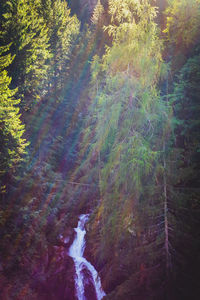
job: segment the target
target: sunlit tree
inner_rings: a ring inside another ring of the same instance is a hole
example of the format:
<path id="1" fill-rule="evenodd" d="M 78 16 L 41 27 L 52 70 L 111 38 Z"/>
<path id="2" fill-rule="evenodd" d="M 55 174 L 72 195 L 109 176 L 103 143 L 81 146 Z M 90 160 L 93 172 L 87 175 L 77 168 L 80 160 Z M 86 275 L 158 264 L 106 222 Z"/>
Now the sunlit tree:
<path id="1" fill-rule="evenodd" d="M 19 86 L 17 94 L 22 98 L 21 104 L 24 110 L 29 110 L 34 103 L 40 100 L 47 90 L 47 76 L 49 69 L 47 61 L 51 56 L 49 48 L 49 44 L 48 29 L 45 24 L 44 20 L 37 12 L 38 1 L 34 2 L 35 1 L 18 0 L 20 1 L 14 1 L 6 2 L 5 6 L 6 8 L 6 13 L 2 16 L 4 17 L 3 26 L 2 42 L 12 42 L 11 51 L 15 55 L 15 59 L 9 68 L 9 72 L 12 76 L 13 79 L 12 84 L 14 87 Z"/>
<path id="2" fill-rule="evenodd" d="M 0 178 L 2 186 L 1 187 L 1 193 L 6 189 L 4 185 L 6 182 L 3 178 L 5 174 L 5 176 L 16 168 L 17 163 L 21 160 L 24 154 L 27 143 L 23 137 L 24 129 L 24 125 L 21 123 L 19 111 L 19 106 L 20 100 L 16 100 L 14 96 L 16 94 L 17 90 L 10 89 L 11 78 L 8 75 L 6 69 L 11 63 L 14 57 L 12 57 L 10 53 L 7 54 L 9 50 L 9 46 L 5 46 L 0 48 L 0 142 L 1 146 L 0 153 Z"/>
<path id="3" fill-rule="evenodd" d="M 156 10 L 148 1 L 137 1 L 133 0 L 121 1 L 109 0 L 110 25 L 104 27 L 112 39 L 112 45 L 106 47 L 105 53 L 102 58 L 95 56 L 92 65 L 91 96 L 94 100 L 89 111 L 91 119 L 86 130 L 83 142 L 90 143 L 89 154 L 84 165 L 91 170 L 87 172 L 83 164 L 83 168 L 87 175 L 83 177 L 86 181 L 91 175 L 99 187 L 99 207 L 93 225 L 95 243 L 93 251 L 99 261 L 113 259 L 113 264 L 117 265 L 126 251 L 133 251 L 138 260 L 123 262 L 131 264 L 129 275 L 145 268 L 149 269 L 148 281 L 151 281 L 150 276 L 158 266 L 156 262 L 160 261 L 160 278 L 169 272 L 170 266 L 168 215 L 166 188 L 166 150 L 165 146 L 168 142 L 168 137 L 170 130 L 170 116 L 171 112 L 169 104 L 160 96 L 157 86 L 160 78 L 167 74 L 167 69 L 163 63 L 161 55 L 162 45 L 158 35 L 158 29 L 155 22 Z M 132 246 L 125 247 L 126 242 Z M 137 274 L 143 275 L 143 270 Z M 98 238 L 98 229 L 100 237 Z"/>

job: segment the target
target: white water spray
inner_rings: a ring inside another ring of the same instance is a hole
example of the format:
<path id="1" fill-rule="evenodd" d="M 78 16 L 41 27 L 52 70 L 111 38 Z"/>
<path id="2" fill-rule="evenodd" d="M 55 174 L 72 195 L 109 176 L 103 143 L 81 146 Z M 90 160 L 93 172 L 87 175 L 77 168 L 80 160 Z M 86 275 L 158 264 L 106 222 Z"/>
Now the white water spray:
<path id="1" fill-rule="evenodd" d="M 69 255 L 72 257 L 74 261 L 76 274 L 75 279 L 76 292 L 77 294 L 78 300 L 87 300 L 84 294 L 84 276 L 83 269 L 86 268 L 89 272 L 90 273 L 92 278 L 92 282 L 96 292 L 96 296 L 97 300 L 101 300 L 105 295 L 105 293 L 102 288 L 100 279 L 96 270 L 83 256 L 83 255 L 85 248 L 85 236 L 86 232 L 85 228 L 85 224 L 87 221 L 89 216 L 88 214 L 84 214 L 79 217 L 78 227 L 73 230 L 75 230 L 77 235 L 76 236 L 69 250 Z"/>

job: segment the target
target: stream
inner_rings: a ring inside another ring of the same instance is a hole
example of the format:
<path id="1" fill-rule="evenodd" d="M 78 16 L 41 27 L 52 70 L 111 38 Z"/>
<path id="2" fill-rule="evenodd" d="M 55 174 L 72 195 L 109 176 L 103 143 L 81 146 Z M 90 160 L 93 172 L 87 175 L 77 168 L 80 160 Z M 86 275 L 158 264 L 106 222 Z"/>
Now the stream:
<path id="1" fill-rule="evenodd" d="M 74 278 L 75 282 L 76 293 L 78 300 L 101 300 L 105 296 L 105 292 L 103 290 L 101 285 L 101 281 L 96 270 L 92 264 L 86 260 L 83 256 L 85 248 L 85 233 L 86 235 L 85 225 L 89 217 L 89 214 L 83 214 L 79 216 L 77 228 L 74 228 L 76 235 L 74 240 L 69 250 L 69 254 L 73 259 L 75 265 L 75 269 L 76 273 Z"/>

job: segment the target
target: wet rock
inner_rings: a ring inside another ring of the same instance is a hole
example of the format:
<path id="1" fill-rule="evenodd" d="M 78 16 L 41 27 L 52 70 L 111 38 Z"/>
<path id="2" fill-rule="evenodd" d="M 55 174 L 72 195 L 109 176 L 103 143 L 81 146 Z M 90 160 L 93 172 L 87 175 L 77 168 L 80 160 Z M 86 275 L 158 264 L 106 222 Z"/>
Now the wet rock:
<path id="1" fill-rule="evenodd" d="M 86 299 L 95 300 L 97 300 L 96 294 L 93 281 L 91 274 L 88 270 L 89 269 L 85 268 L 83 269 L 84 279 L 84 283 L 83 281 L 84 285 L 85 295 Z"/>
<path id="2" fill-rule="evenodd" d="M 75 232 L 73 228 L 68 227 L 63 233 L 61 239 L 60 237 L 60 241 L 61 241 L 63 246 L 67 249 L 69 249 L 69 248 L 71 245 L 75 237 Z"/>
<path id="3" fill-rule="evenodd" d="M 49 262 L 47 267 L 44 273 L 37 273 L 33 275 L 32 282 L 32 288 L 36 291 L 39 296 L 38 300 L 77 300 L 75 293 L 75 289 L 74 276 L 75 272 L 74 265 L 72 258 L 67 255 L 67 251 L 66 247 L 60 246 L 52 246 L 49 250 Z"/>

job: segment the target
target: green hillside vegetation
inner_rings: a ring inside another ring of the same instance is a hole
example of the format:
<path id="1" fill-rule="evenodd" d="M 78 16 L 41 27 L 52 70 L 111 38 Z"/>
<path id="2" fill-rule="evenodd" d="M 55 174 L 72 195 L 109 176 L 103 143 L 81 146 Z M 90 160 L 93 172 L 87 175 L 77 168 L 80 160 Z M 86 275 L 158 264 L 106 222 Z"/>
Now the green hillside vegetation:
<path id="1" fill-rule="evenodd" d="M 70 260 L 66 260 L 64 266 L 59 266 L 55 258 L 57 246 L 63 246 L 59 236 L 67 233 L 70 242 L 73 238 L 73 231 L 79 214 L 91 212 L 87 228 L 87 240 L 86 255 L 99 271 L 103 287 L 106 292 L 105 300 L 195 300 L 200 298 L 199 278 L 200 274 L 200 103 L 200 0 L 172 0 L 165 1 L 135 0 L 73 1 L 53 0 L 3 0 L 0 4 L 0 185 L 0 298 L 4 300 L 16 299 L 73 300 L 73 267 Z"/>

